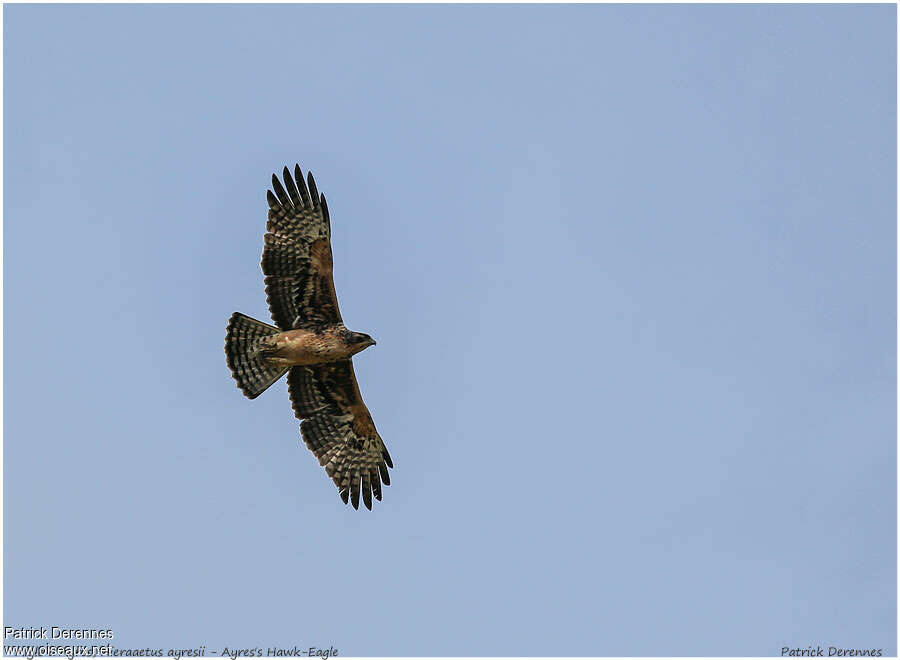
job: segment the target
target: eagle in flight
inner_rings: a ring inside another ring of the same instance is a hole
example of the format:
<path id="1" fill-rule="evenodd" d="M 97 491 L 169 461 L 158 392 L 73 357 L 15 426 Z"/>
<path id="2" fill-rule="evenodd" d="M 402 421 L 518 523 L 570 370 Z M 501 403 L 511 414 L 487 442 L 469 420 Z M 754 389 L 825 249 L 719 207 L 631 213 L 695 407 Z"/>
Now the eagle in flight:
<path id="1" fill-rule="evenodd" d="M 366 508 L 372 509 L 372 498 L 382 500 L 382 486 L 390 483 L 388 468 L 394 465 L 359 391 L 351 357 L 376 343 L 369 335 L 351 331 L 343 325 L 333 281 L 330 220 L 325 196 L 319 194 L 311 172 L 305 181 L 299 166 L 295 165 L 293 179 L 287 166 L 283 171 L 284 186 L 273 173 L 271 190 L 267 191 L 269 210 L 261 264 L 273 326 L 235 312 L 228 321 L 225 345 L 226 361 L 241 392 L 253 400 L 287 372 L 288 389 L 295 416 L 299 419 L 302 438 L 339 490 L 342 500 L 358 509 L 361 495 Z"/>

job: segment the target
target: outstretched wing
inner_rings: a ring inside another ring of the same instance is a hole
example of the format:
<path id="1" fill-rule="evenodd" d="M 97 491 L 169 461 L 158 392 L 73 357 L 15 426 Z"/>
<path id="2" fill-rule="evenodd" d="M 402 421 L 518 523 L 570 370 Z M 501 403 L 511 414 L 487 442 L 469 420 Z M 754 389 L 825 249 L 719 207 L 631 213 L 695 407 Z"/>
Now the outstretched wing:
<path id="1" fill-rule="evenodd" d="M 391 458 L 375 427 L 369 412 L 360 395 L 351 359 L 321 365 L 292 367 L 288 376 L 289 393 L 296 416 L 301 420 L 301 434 L 308 448 L 312 451 L 340 491 L 341 499 L 347 504 L 349 497 L 354 509 L 359 507 L 360 492 L 367 508 L 372 509 L 372 495 L 378 500 L 382 499 L 381 484 L 390 485 L 388 468 L 393 466 Z"/>
<path id="2" fill-rule="evenodd" d="M 282 330 L 341 322 L 332 274 L 332 258 L 329 215 L 324 195 L 318 193 L 312 174 L 308 173 L 308 188 L 298 164 L 294 166 L 295 181 L 287 167 L 283 169 L 284 186 L 273 173 L 272 184 L 274 191 L 267 191 L 267 199 L 270 207 L 261 266 L 264 273 L 268 305 L 275 324 Z"/>

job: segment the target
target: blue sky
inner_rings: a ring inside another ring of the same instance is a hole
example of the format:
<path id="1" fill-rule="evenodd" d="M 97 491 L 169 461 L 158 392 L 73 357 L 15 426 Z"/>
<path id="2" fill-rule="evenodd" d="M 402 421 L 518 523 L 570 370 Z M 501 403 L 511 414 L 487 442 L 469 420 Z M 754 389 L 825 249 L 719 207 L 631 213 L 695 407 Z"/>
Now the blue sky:
<path id="1" fill-rule="evenodd" d="M 5 284 L 4 625 L 113 628 L 117 647 L 336 647 L 342 655 L 779 655 L 783 646 L 831 645 L 896 653 L 896 69 L 894 5 L 444 6 L 6 6 L 4 10 L 4 278 Z M 336 285 L 345 322 L 379 341 L 355 360 L 360 387 L 397 467 L 374 513 L 347 508 L 300 439 L 283 383 L 253 402 L 242 398 L 228 374 L 222 349 L 226 319 L 234 310 L 267 319 L 259 262 L 270 174 L 295 161 L 314 172 L 332 213 Z"/>

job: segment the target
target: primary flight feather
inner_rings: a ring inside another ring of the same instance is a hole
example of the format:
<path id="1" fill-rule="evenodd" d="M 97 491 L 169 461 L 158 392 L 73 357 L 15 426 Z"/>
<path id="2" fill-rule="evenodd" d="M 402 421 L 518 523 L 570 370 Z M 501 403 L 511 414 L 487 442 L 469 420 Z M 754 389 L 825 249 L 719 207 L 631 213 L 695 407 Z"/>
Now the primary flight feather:
<path id="1" fill-rule="evenodd" d="M 369 335 L 348 330 L 342 323 L 333 281 L 330 219 L 324 195 L 320 195 L 310 172 L 305 183 L 300 167 L 296 164 L 293 178 L 287 166 L 283 171 L 283 185 L 276 175 L 272 175 L 272 190 L 267 191 L 269 210 L 261 266 L 263 271 L 268 304 L 275 327 L 236 312 L 228 322 L 225 347 L 227 363 L 239 388 L 249 398 L 255 398 L 288 372 L 288 390 L 303 439 L 338 488 L 341 498 L 358 509 L 360 496 L 368 509 L 372 509 L 372 498 L 382 500 L 381 486 L 390 484 L 388 468 L 393 468 L 392 460 L 361 397 L 352 364 L 353 355 L 376 343 Z"/>

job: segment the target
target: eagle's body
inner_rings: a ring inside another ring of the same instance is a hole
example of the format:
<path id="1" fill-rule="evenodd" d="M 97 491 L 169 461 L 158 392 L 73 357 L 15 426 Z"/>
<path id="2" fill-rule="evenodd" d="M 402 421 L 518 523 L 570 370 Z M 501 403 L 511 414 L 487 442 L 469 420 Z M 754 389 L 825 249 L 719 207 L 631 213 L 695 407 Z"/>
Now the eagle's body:
<path id="1" fill-rule="evenodd" d="M 315 330 L 301 328 L 273 335 L 260 341 L 259 353 L 265 356 L 267 363 L 279 367 L 307 366 L 328 363 L 346 359 L 375 343 L 369 336 L 351 332 L 342 325 L 334 325 Z"/>
<path id="2" fill-rule="evenodd" d="M 228 324 L 225 349 L 228 365 L 239 387 L 248 398 L 255 398 L 288 372 L 288 387 L 295 414 L 301 421 L 301 435 L 339 489 L 342 499 L 358 508 L 360 496 L 370 510 L 373 498 L 381 500 L 381 483 L 390 484 L 388 468 L 394 466 L 360 394 L 350 357 L 376 343 L 368 335 L 347 330 L 341 318 L 333 283 L 330 221 L 324 195 L 319 196 L 311 172 L 305 185 L 299 166 L 294 167 L 295 180 L 286 167 L 283 172 L 284 187 L 274 174 L 272 180 L 275 193 L 268 191 L 269 213 L 262 260 L 269 308 L 276 326 L 272 326 L 239 313 L 233 314 Z"/>

